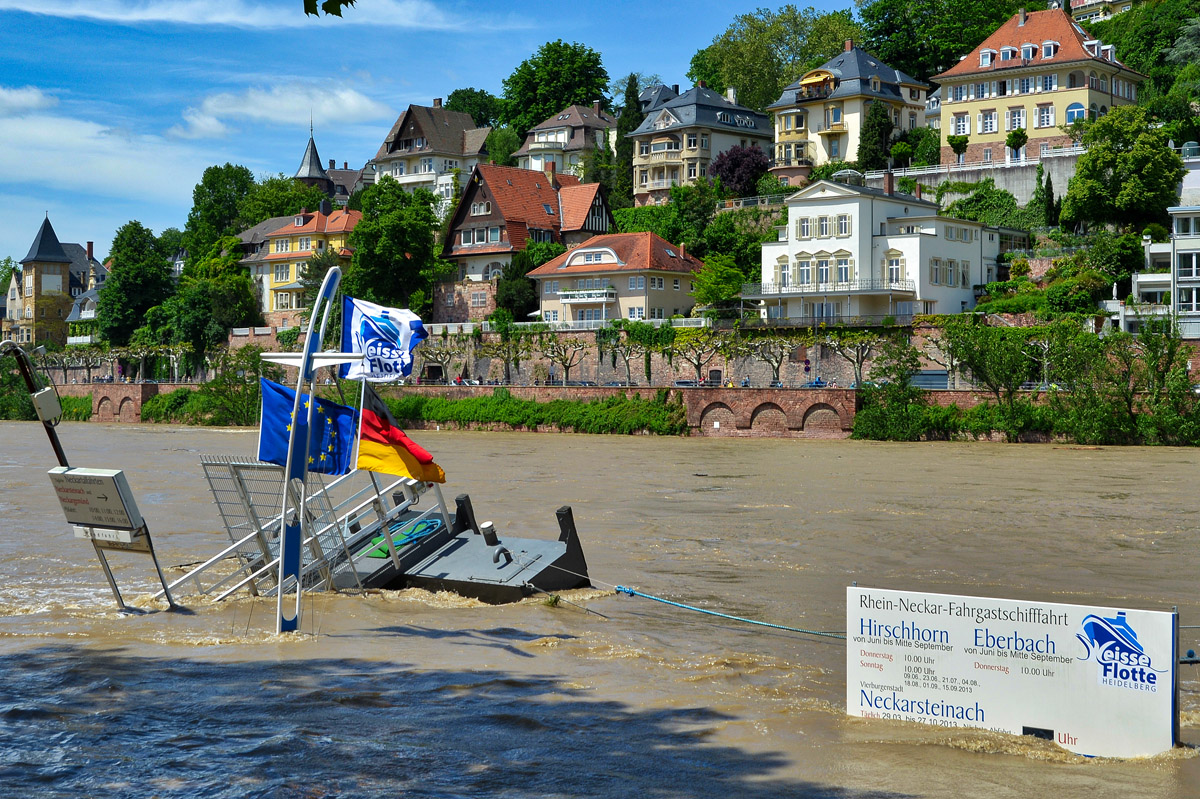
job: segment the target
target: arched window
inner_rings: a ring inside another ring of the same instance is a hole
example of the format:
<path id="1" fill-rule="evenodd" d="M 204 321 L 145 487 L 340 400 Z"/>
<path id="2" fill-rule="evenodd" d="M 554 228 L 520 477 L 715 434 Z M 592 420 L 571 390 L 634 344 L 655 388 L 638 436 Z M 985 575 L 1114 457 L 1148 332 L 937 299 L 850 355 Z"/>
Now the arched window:
<path id="1" fill-rule="evenodd" d="M 1066 110 L 1066 120 L 1068 124 L 1072 123 L 1078 120 L 1083 119 L 1086 115 L 1086 110 L 1081 103 L 1071 103 Z"/>
<path id="2" fill-rule="evenodd" d="M 1091 103 L 1089 110 L 1089 118 L 1093 120 L 1097 119 L 1099 115 L 1099 109 L 1096 103 Z"/>
<path id="3" fill-rule="evenodd" d="M 487 281 L 498 279 L 502 276 L 503 270 L 503 264 L 496 262 L 492 262 L 487 265 L 484 270 L 484 280 Z"/>
<path id="4" fill-rule="evenodd" d="M 1099 109 L 1099 116 L 1105 116 L 1108 112 L 1107 106 L 1101 105 Z"/>

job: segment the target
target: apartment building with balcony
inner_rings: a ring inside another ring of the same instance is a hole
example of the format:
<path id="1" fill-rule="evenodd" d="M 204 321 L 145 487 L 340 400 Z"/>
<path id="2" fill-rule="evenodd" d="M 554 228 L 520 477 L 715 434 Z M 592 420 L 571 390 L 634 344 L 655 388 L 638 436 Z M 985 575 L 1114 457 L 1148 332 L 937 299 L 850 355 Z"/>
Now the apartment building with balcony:
<path id="1" fill-rule="evenodd" d="M 376 154 L 362 174 L 363 183 L 373 182 L 384 175 L 390 175 L 409 191 L 419 188 L 427 189 L 440 198 L 439 213 L 445 213 L 463 189 L 462 178 L 487 159 L 486 142 L 491 127 L 476 127 L 469 114 L 444 109 L 440 98 L 435 100 L 432 107 L 411 105 L 398 117 Z"/>
<path id="2" fill-rule="evenodd" d="M 928 85 L 891 67 L 847 39 L 843 51 L 785 88 L 780 98 L 766 109 L 774 114 L 774 155 L 770 172 L 784 182 L 793 183 L 809 174 L 813 167 L 833 161 L 853 161 L 857 159 L 860 131 L 867 112 L 873 102 L 886 104 L 895 127 L 904 130 L 925 126 Z"/>
<path id="3" fill-rule="evenodd" d="M 1134 0 L 1070 0 L 1070 14 L 1076 22 L 1097 21 L 1131 10 Z"/>
<path id="4" fill-rule="evenodd" d="M 942 134 L 941 163 L 965 163 L 1022 162 L 1030 155 L 1070 146 L 1073 141 L 1058 127 L 1082 118 L 1103 116 L 1112 107 L 1136 103 L 1138 87 L 1145 77 L 1119 62 L 1113 46 L 1091 38 L 1064 10 L 1056 8 L 1043 11 L 1019 12 L 950 69 L 933 78 L 941 87 Z M 1017 128 L 1026 130 L 1029 142 L 1017 152 L 1006 146 L 1007 133 Z M 960 157 L 949 147 L 948 136 L 969 135 L 968 150 Z"/>
<path id="5" fill-rule="evenodd" d="M 615 134 L 616 118 L 602 109 L 598 101 L 590 107 L 573 105 L 539 124 L 529 131 L 521 148 L 513 153 L 519 168 L 540 171 L 548 170 L 552 162 L 558 174 L 582 176 L 584 162 L 588 155 L 607 144 L 612 148 L 612 138 Z"/>
<path id="6" fill-rule="evenodd" d="M 612 319 L 665 319 L 689 313 L 694 303 L 691 293 L 695 274 L 703 265 L 700 260 L 650 231 L 596 236 L 530 272 L 528 276 L 537 281 L 542 321 L 553 323 L 594 323 L 599 326 Z"/>
<path id="7" fill-rule="evenodd" d="M 300 324 L 304 319 L 296 311 L 305 308 L 302 280 L 308 257 L 330 250 L 338 253 L 340 265 L 344 268 L 349 265 L 352 252 L 349 246 L 349 235 L 362 217 L 362 212 L 342 209 L 333 210 L 330 202 L 324 201 L 315 213 L 304 209 L 293 217 L 288 217 L 285 224 L 263 235 L 263 252 L 256 262 L 252 275 L 261 290 L 262 309 L 268 324 L 286 327 Z"/>
<path id="8" fill-rule="evenodd" d="M 78 244 L 60 242 L 47 215 L 40 227 L 27 255 L 19 262 L 22 270 L 13 272 L 7 291 L 4 319 L 0 321 L 0 337 L 31 346 L 52 341 L 64 345 L 68 343 L 68 319 L 74 299 L 89 289 L 101 286 L 109 272 L 93 257 L 93 244 L 89 241 L 85 247 Z"/>
<path id="9" fill-rule="evenodd" d="M 640 126 L 628 135 L 635 143 L 633 160 L 635 205 L 640 206 L 665 202 L 672 186 L 689 185 L 706 176 L 712 160 L 734 146 L 757 146 L 770 153 L 773 137 L 769 117 L 737 104 L 733 88 L 724 96 L 701 84 L 649 111 Z"/>
<path id="10" fill-rule="evenodd" d="M 919 313 L 958 313 L 975 306 L 975 287 L 997 279 L 999 254 L 1025 242 L 1022 233 L 938 215 L 938 205 L 916 196 L 896 192 L 889 175 L 882 190 L 822 180 L 810 184 L 787 198 L 788 224 L 779 230 L 779 240 L 762 244 L 762 282 L 743 287 L 742 299 L 758 303 L 763 317 L 803 324 L 838 323 L 880 323 L 889 318 L 902 322 Z"/>
<path id="11" fill-rule="evenodd" d="M 599 183 L 584 184 L 575 176 L 558 174 L 552 163 L 546 172 L 489 164 L 479 165 L 470 176 L 467 187 L 449 226 L 442 257 L 458 266 L 457 279 L 436 286 L 432 323 L 451 323 L 483 320 L 494 308 L 494 286 L 515 253 L 536 242 L 553 242 L 572 248 L 598 234 L 607 233 L 615 224 L 604 193 Z"/>

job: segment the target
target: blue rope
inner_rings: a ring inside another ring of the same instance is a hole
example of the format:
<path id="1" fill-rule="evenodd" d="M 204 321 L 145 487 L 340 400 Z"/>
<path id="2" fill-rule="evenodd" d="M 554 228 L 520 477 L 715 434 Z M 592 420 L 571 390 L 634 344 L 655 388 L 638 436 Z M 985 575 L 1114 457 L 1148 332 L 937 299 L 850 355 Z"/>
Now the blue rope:
<path id="1" fill-rule="evenodd" d="M 844 640 L 846 636 L 841 633 L 809 630 L 740 617 L 692 606 L 641 592 L 634 589 L 618 585 L 614 588 L 618 593 L 622 593 L 632 596 L 641 597 L 676 607 L 739 622 L 810 635 L 840 639 Z"/>

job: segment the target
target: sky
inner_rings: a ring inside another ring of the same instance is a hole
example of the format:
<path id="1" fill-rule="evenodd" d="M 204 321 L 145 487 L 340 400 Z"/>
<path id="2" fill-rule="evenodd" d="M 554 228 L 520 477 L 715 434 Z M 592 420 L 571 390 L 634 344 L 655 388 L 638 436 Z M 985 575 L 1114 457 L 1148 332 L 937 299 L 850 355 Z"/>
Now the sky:
<path id="1" fill-rule="evenodd" d="M 207 166 L 229 162 L 247 166 L 256 176 L 297 171 L 307 142 L 311 118 L 320 158 L 359 168 L 374 155 L 394 120 L 409 104 L 428 105 L 458 88 L 475 87 L 500 95 L 503 79 L 547 41 L 581 42 L 598 51 L 611 78 L 637 71 L 685 86 L 690 59 L 741 14 L 755 10 L 761 2 L 648 3 L 625 0 L 507 3 L 428 0 L 361 0 L 341 18 L 304 16 L 302 0 L 0 0 L 0 257 L 24 258 L 47 212 L 62 242 L 94 242 L 98 257 L 104 257 L 118 228 L 134 218 L 158 233 L 169 227 L 184 228 L 194 186 Z M 850 6 L 846 1 L 813 3 L 820 11 Z"/>

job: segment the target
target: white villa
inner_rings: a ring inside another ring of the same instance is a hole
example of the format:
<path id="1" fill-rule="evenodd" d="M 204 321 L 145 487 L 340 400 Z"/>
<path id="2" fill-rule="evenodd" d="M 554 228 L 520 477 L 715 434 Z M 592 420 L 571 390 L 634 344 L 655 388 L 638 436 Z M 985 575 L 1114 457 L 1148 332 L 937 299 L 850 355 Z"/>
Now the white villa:
<path id="1" fill-rule="evenodd" d="M 895 192 L 890 173 L 882 190 L 823 180 L 808 185 L 787 199 L 788 224 L 779 230 L 779 240 L 762 244 L 762 282 L 743 287 L 742 299 L 757 302 L 762 316 L 804 324 L 834 323 L 879 324 L 891 317 L 902 324 L 915 314 L 957 313 L 974 307 L 977 287 L 998 278 L 998 255 L 1020 244 L 1025 236 L 1018 231 L 987 227 L 977 222 L 938 216 L 936 205 L 919 196 Z"/>

